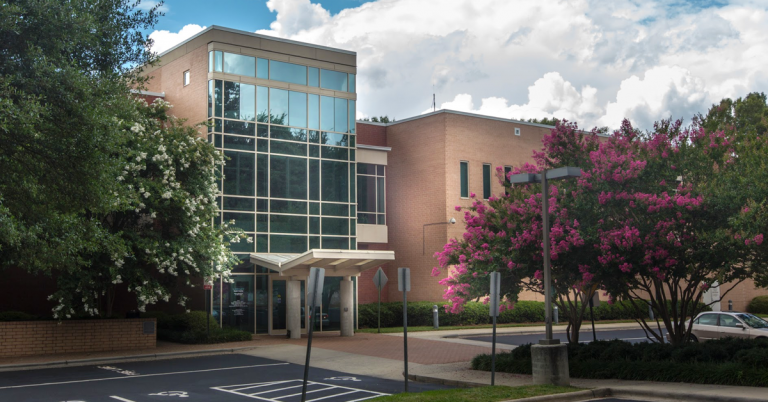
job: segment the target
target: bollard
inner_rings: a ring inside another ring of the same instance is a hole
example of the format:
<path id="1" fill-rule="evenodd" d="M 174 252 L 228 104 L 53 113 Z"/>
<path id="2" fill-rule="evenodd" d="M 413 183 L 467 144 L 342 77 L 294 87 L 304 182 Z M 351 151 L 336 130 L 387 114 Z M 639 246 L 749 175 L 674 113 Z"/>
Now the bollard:
<path id="1" fill-rule="evenodd" d="M 728 310 L 732 312 L 733 306 L 732 300 L 728 300 Z"/>
<path id="2" fill-rule="evenodd" d="M 653 310 L 651 305 L 649 302 L 648 307 L 649 316 L 650 320 L 655 320 Z"/>
<path id="3" fill-rule="evenodd" d="M 555 306 L 554 309 L 554 315 L 553 313 L 554 322 L 555 324 L 559 324 L 559 310 L 557 306 Z"/>
<path id="4" fill-rule="evenodd" d="M 433 328 L 435 329 L 439 329 L 438 307 L 437 305 L 433 305 Z"/>

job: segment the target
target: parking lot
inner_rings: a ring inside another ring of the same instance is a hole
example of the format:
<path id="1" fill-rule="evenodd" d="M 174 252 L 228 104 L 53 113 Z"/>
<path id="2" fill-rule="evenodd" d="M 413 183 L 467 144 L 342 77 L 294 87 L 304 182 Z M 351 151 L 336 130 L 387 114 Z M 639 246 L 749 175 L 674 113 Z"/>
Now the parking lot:
<path id="1" fill-rule="evenodd" d="M 102 401 L 106 402 L 187 401 L 244 401 L 253 400 L 283 402 L 296 402 L 300 400 L 304 366 L 240 354 L 215 356 L 92 366 L 85 366 L 11 372 L 5 372 L 0 375 L 0 401 L 89 402 Z M 306 401 L 341 402 L 361 401 L 383 395 L 403 392 L 403 382 L 364 376 L 353 376 L 335 371 L 311 368 Z M 408 391 L 415 392 L 448 388 L 440 385 L 410 382 Z"/>

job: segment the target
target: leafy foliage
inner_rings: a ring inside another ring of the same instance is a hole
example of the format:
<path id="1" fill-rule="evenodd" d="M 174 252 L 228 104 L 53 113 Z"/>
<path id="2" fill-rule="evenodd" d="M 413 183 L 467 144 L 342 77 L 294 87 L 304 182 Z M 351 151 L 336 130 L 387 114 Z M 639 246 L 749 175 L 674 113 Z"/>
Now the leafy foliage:
<path id="1" fill-rule="evenodd" d="M 728 338 L 700 343 L 691 343 L 676 345 L 644 342 L 632 344 L 624 341 L 599 341 L 582 344 L 568 344 L 569 369 L 571 373 L 580 378 L 613 379 L 717 384 L 755 386 L 768 386 L 768 339 L 753 340 Z M 496 367 L 498 371 L 522 374 L 531 374 L 531 344 L 526 344 L 508 352 L 497 354 Z M 490 355 L 477 355 L 472 362 L 472 369 L 490 371 Z"/>
<path id="2" fill-rule="evenodd" d="M 753 314 L 768 314 L 768 296 L 757 296 L 751 300 L 747 307 L 747 311 Z"/>

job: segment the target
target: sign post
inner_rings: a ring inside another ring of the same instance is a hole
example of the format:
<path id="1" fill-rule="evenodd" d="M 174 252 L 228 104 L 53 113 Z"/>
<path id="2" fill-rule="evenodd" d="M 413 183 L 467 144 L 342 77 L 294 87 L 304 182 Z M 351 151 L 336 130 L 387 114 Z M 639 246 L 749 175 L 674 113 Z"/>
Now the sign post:
<path id="1" fill-rule="evenodd" d="M 210 278 L 207 278 L 204 285 L 205 298 L 205 302 L 207 317 L 206 316 L 207 337 L 210 338 L 210 313 L 211 307 L 210 300 L 211 296 L 209 292 L 212 288 L 212 284 Z"/>
<path id="2" fill-rule="evenodd" d="M 407 335 L 407 292 L 411 290 L 410 275 L 410 268 L 398 268 L 398 290 L 403 292 L 403 304 L 404 346 L 404 376 L 405 380 L 404 384 L 405 392 L 408 393 L 408 358 Z"/>
<path id="3" fill-rule="evenodd" d="M 379 268 L 374 276 L 373 281 L 375 285 L 378 290 L 378 333 L 380 333 L 380 315 L 381 293 L 382 289 L 389 280 L 380 266 Z"/>
<path id="4" fill-rule="evenodd" d="M 308 333 L 308 341 L 301 398 L 301 402 L 305 402 L 306 398 L 309 366 L 310 362 L 311 347 L 315 317 L 315 308 L 321 305 L 321 299 L 322 295 L 325 269 L 321 268 L 310 268 L 307 288 L 309 292 L 308 297 L 309 306 L 310 322 Z"/>
<path id="5" fill-rule="evenodd" d="M 492 318 L 493 327 L 492 344 L 492 350 L 491 371 L 492 375 L 491 380 L 491 386 L 495 385 L 495 371 L 496 349 L 496 340 L 497 318 L 499 313 L 500 301 L 500 272 L 492 272 L 490 275 L 490 290 L 489 294 L 490 298 L 489 302 L 490 308 L 489 313 Z"/>

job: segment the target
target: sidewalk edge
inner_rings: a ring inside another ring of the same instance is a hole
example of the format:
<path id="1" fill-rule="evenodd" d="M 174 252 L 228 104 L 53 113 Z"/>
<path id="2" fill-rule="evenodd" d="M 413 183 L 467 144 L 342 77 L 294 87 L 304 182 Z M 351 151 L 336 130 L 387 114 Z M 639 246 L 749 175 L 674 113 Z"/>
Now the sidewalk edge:
<path id="1" fill-rule="evenodd" d="M 120 362 L 149 359 L 179 358 L 196 356 L 201 355 L 222 354 L 233 353 L 240 351 L 254 349 L 258 346 L 246 346 L 247 347 L 210 349 L 191 351 L 159 353 L 154 354 L 132 355 L 118 356 L 97 358 L 73 360 L 65 360 L 37 363 L 15 364 L 0 365 L 0 372 L 15 370 L 25 370 L 32 369 L 53 368 L 74 365 L 81 365 L 93 363 Z"/>

